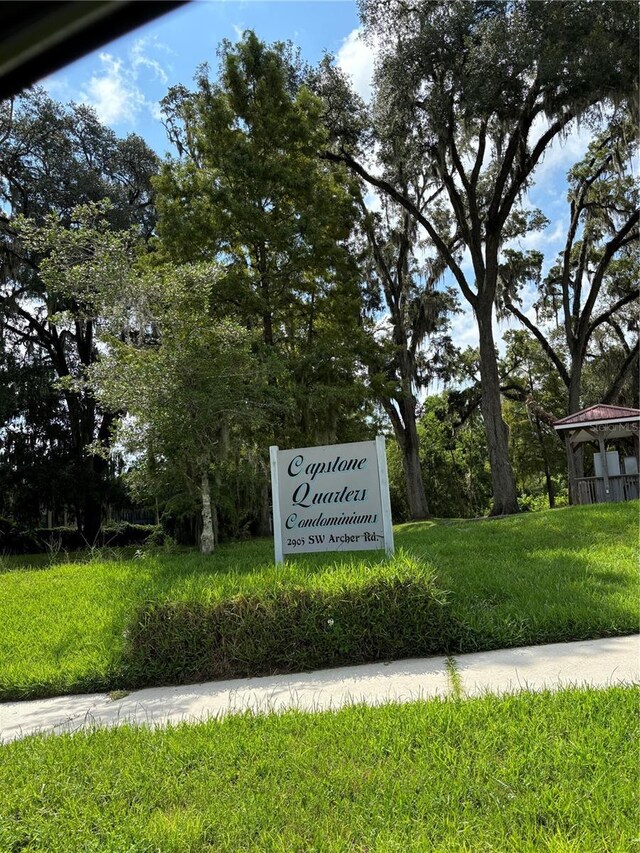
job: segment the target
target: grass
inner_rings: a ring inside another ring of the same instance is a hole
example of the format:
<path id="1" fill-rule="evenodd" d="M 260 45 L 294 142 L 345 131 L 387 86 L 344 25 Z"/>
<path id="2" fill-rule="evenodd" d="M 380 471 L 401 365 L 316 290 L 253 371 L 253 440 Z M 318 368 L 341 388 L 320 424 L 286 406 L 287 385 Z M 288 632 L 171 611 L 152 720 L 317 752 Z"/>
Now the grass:
<path id="1" fill-rule="evenodd" d="M 428 532 L 425 524 L 406 524 L 398 528 L 397 540 L 411 552 L 425 553 L 435 567 L 439 586 L 451 591 L 452 614 L 462 627 L 460 652 L 612 636 L 639 631 L 638 602 L 640 598 L 640 580 L 638 573 L 639 506 L 637 502 L 567 508 L 494 520 L 434 524 Z"/>
<path id="2" fill-rule="evenodd" d="M 217 607 L 235 615 L 252 603 L 259 607 L 279 590 L 286 596 L 334 601 L 359 601 L 367 584 L 390 584 L 410 566 L 427 594 L 440 598 L 433 585 L 448 592 L 441 651 L 465 651 L 633 633 L 638 630 L 637 503 L 576 507 L 491 521 L 428 522 L 396 527 L 396 547 L 407 552 L 388 564 L 378 555 L 315 555 L 277 569 L 272 562 L 272 542 L 264 540 L 224 545 L 208 560 L 195 553 L 167 554 L 132 560 L 130 553 L 112 559 L 48 565 L 42 554 L 34 558 L 4 558 L 0 582 L 0 698 L 5 700 L 74 692 L 132 688 L 146 663 L 138 660 L 136 673 L 131 668 L 131 639 L 146 612 L 175 608 L 180 602 L 196 605 L 204 612 L 203 626 Z M 182 680 L 179 668 L 169 678 L 157 671 L 155 681 Z M 259 638 L 269 626 L 268 620 L 260 623 Z M 291 619 L 291 608 L 282 609 L 282 618 Z M 289 660 L 291 666 L 304 662 L 304 656 Z M 185 681 L 201 675 L 183 671 Z M 415 654 L 421 654 L 420 637 L 416 637 Z M 314 648 L 308 636 L 299 645 Z"/>
<path id="3" fill-rule="evenodd" d="M 0 848 L 4 851 L 175 853 L 242 851 L 386 853 L 453 853 L 457 851 L 611 853 L 632 851 L 638 828 L 637 689 L 611 688 L 605 691 L 578 690 L 464 700 L 438 700 L 401 706 L 353 707 L 334 713 L 288 713 L 263 717 L 249 715 L 159 730 L 126 727 L 50 737 L 33 737 L 0 747 Z"/>
<path id="4" fill-rule="evenodd" d="M 435 587 L 433 571 L 423 563 L 400 552 L 394 560 L 372 567 L 364 576 L 358 563 L 306 578 L 305 587 L 279 578 L 269 588 L 211 602 L 150 602 L 139 609 L 127 633 L 123 664 L 128 682 L 138 686 L 169 682 L 194 682 L 302 671 L 352 664 L 435 654 L 455 640 L 443 593 Z"/>

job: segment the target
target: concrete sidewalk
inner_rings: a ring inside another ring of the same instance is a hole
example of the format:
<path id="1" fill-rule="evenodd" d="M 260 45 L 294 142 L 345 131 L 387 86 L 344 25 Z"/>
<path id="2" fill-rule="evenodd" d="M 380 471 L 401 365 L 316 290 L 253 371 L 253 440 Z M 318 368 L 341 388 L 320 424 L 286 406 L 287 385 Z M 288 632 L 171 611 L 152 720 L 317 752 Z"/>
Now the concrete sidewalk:
<path id="1" fill-rule="evenodd" d="M 451 695 L 477 696 L 487 692 L 498 693 L 589 685 L 599 687 L 640 682 L 640 636 L 623 637 L 459 655 L 452 658 L 436 657 L 350 667 L 284 676 L 242 679 L 176 687 L 152 688 L 133 692 L 118 700 L 104 694 L 57 697 L 50 699 L 0 704 L 0 742 L 7 742 L 37 732 L 62 733 L 94 726 L 111 726 L 126 722 L 156 726 L 184 721 L 194 722 L 221 715 L 246 711 L 265 713 L 293 708 L 305 710 L 329 710 L 353 703 L 372 705 Z"/>

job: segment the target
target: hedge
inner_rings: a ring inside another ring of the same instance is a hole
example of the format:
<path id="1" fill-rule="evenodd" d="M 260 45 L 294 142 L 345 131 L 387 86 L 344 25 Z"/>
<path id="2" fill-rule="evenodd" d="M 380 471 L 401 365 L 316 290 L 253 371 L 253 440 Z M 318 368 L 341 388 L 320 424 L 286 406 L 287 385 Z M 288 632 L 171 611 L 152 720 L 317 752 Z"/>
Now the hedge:
<path id="1" fill-rule="evenodd" d="M 212 603 L 176 601 L 150 602 L 141 607 L 127 633 L 124 667 L 128 684 L 139 687 L 155 684 L 182 683 L 276 674 L 442 653 L 457 638 L 444 594 L 436 587 L 431 569 L 394 563 L 356 585 L 344 579 L 331 589 L 310 589 L 286 584 Z"/>

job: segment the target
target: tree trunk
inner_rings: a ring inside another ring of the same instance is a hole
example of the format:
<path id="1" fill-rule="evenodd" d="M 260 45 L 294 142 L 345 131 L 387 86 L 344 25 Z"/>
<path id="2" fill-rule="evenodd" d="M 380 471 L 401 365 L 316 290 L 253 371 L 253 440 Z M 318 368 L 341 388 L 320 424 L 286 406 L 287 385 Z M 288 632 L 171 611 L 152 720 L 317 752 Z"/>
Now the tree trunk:
<path id="1" fill-rule="evenodd" d="M 546 485 L 550 509 L 555 508 L 555 497 L 552 479 L 548 464 L 545 459 L 545 473 Z"/>
<path id="2" fill-rule="evenodd" d="M 201 483 L 202 515 L 203 526 L 200 541 L 200 550 L 202 554 L 207 555 L 211 554 L 214 550 L 215 538 L 213 526 L 212 515 L 210 485 L 208 473 L 206 469 L 202 472 Z"/>
<path id="3" fill-rule="evenodd" d="M 430 517 L 422 476 L 420 461 L 418 453 L 418 448 L 411 446 L 408 450 L 403 453 L 403 466 L 407 496 L 411 520 L 423 520 Z"/>
<path id="4" fill-rule="evenodd" d="M 90 548 L 97 544 L 100 532 L 102 519 L 102 502 L 93 494 L 90 488 L 82 504 L 81 516 L 79 525 L 82 536 Z"/>
<path id="5" fill-rule="evenodd" d="M 509 457 L 508 438 L 508 430 L 502 418 L 499 377 L 492 325 L 493 305 L 476 310 L 479 333 L 480 367 L 482 390 L 481 408 L 485 427 L 490 463 L 493 493 L 493 504 L 490 515 L 494 516 L 518 513 L 515 480 Z"/>
<path id="6" fill-rule="evenodd" d="M 78 520 L 78 527 L 88 547 L 97 546 L 102 522 L 105 487 L 104 476 L 108 469 L 108 462 L 103 457 L 94 455 L 85 458 L 81 464 L 83 471 L 82 484 L 81 489 L 83 493 L 80 498 L 80 512 Z"/>
<path id="7" fill-rule="evenodd" d="M 572 358 L 570 383 L 568 389 L 569 395 L 568 414 L 573 414 L 581 410 L 581 392 L 582 362 L 579 356 Z M 576 450 L 574 458 L 575 475 L 578 479 L 584 477 L 584 448 L 581 444 Z"/>
<path id="8" fill-rule="evenodd" d="M 555 497 L 549 462 L 548 455 L 545 448 L 540 419 L 537 414 L 535 417 L 536 432 L 543 460 L 544 469 L 547 493 L 548 494 L 549 506 L 551 509 L 555 508 Z M 532 394 L 533 392 L 533 388 L 531 388 Z"/>
<path id="9" fill-rule="evenodd" d="M 581 364 L 579 359 L 572 359 L 572 364 L 570 382 L 568 389 L 569 396 L 568 407 L 568 414 L 573 414 L 579 411 L 581 407 L 580 403 L 581 385 Z"/>
<path id="10" fill-rule="evenodd" d="M 271 522 L 270 499 L 270 482 L 265 478 L 261 488 L 261 492 L 259 508 L 258 531 L 258 535 L 264 537 L 268 537 L 272 535 Z"/>
<path id="11" fill-rule="evenodd" d="M 403 454 L 403 466 L 407 496 L 411 520 L 422 520 L 430 517 L 421 468 L 419 453 L 419 441 L 415 413 L 415 398 L 404 399 L 401 406 L 404 426 L 402 440 L 398 440 Z"/>

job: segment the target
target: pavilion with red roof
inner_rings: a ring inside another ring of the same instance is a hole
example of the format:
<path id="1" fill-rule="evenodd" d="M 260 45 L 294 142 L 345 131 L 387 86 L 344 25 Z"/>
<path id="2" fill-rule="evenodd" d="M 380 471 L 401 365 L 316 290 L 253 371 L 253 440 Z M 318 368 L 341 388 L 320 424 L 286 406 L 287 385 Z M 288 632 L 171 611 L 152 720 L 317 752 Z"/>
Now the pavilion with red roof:
<path id="1" fill-rule="evenodd" d="M 640 454 L 639 450 L 640 410 L 626 407 L 597 404 L 554 422 L 554 428 L 564 437 L 568 459 L 570 503 L 575 504 L 588 504 L 630 500 L 639 498 L 639 474 Z M 593 476 L 584 477 L 584 451 L 588 444 L 597 445 L 598 450 L 592 454 Z"/>

